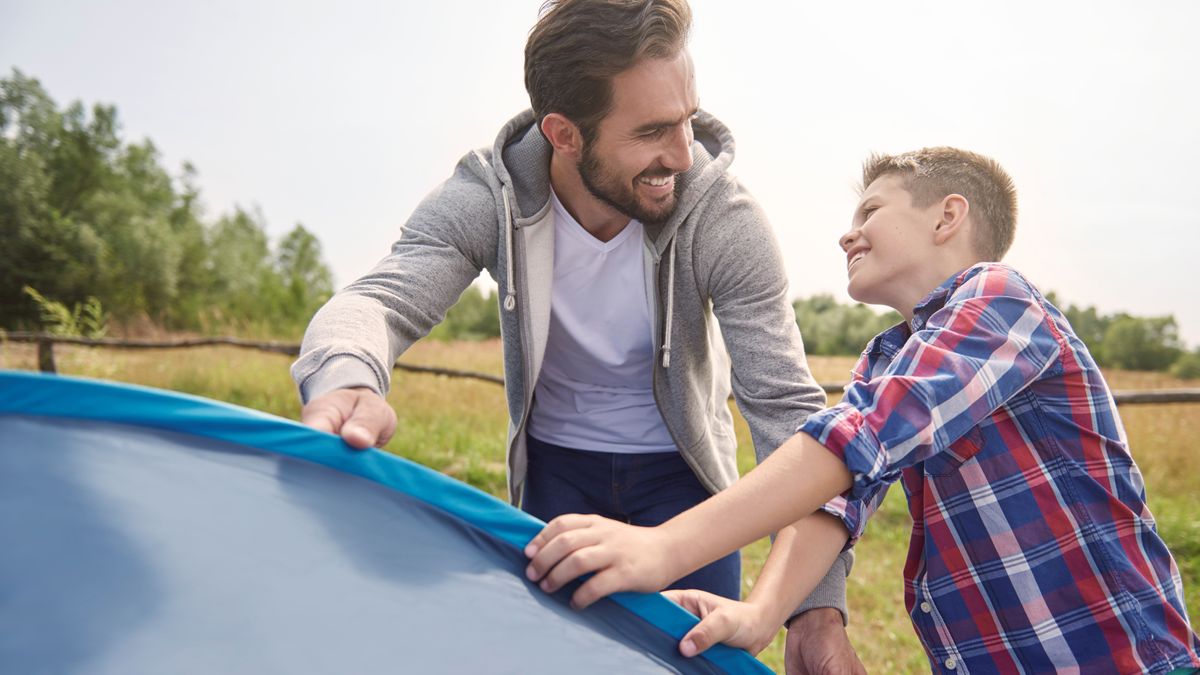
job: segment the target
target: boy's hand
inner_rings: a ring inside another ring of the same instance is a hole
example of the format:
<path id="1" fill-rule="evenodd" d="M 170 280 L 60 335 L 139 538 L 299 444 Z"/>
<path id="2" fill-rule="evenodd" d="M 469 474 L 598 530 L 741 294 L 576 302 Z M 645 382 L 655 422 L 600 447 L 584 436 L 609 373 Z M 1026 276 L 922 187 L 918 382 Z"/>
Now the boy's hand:
<path id="1" fill-rule="evenodd" d="M 770 644 L 781 625 L 772 623 L 760 607 L 748 602 L 741 602 L 699 590 L 668 590 L 663 594 L 701 619 L 700 623 L 691 629 L 680 642 L 679 650 L 684 656 L 692 657 L 706 650 L 718 642 L 745 649 L 752 654 L 757 654 Z"/>
<path id="2" fill-rule="evenodd" d="M 575 578 L 591 572 L 596 573 L 572 595 L 571 606 L 581 609 L 606 596 L 619 591 L 653 592 L 663 588 L 676 578 L 668 562 L 671 556 L 666 538 L 654 528 L 636 527 L 593 515 L 570 514 L 555 518 L 524 549 L 531 561 L 526 571 L 529 579 L 538 583 L 542 590 L 553 593 Z"/>

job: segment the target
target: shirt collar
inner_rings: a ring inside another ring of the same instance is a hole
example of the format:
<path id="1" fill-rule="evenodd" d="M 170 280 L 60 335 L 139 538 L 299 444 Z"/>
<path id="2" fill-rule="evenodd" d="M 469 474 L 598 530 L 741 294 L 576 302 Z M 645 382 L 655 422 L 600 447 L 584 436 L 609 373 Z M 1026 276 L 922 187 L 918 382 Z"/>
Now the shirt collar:
<path id="1" fill-rule="evenodd" d="M 978 266 L 973 266 L 953 274 L 927 295 L 915 306 L 910 324 L 913 332 L 923 330 L 930 316 L 944 307 L 948 299 L 959 286 L 972 276 L 978 270 Z"/>

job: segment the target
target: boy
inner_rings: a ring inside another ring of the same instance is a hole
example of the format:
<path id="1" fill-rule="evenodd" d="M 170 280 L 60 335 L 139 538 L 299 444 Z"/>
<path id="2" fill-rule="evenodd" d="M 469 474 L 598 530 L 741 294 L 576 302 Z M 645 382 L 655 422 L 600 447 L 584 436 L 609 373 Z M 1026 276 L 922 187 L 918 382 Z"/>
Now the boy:
<path id="1" fill-rule="evenodd" d="M 572 596 L 579 607 L 618 590 L 655 591 L 688 571 L 797 520 L 808 549 L 799 564 L 767 564 L 759 584 L 744 604 L 692 592 L 674 596 L 706 619 L 683 639 L 681 652 L 691 655 L 721 640 L 740 646 L 761 647 L 787 616 L 787 602 L 811 588 L 841 549 L 857 540 L 891 482 L 903 483 L 915 527 L 904 573 L 906 606 L 935 672 L 1162 672 L 1200 666 L 1200 641 L 1189 626 L 1178 568 L 1157 533 L 1111 394 L 1090 354 L 1059 312 L 1018 272 L 998 262 L 1012 242 L 1016 210 L 1012 179 L 990 158 L 951 148 L 931 148 L 898 156 L 874 156 L 864 165 L 862 198 L 841 247 L 847 254 L 850 295 L 860 302 L 891 305 L 907 320 L 874 338 L 862 355 L 841 404 L 810 416 L 795 436 L 733 487 L 656 528 L 638 528 L 586 515 L 555 518 L 528 546 L 529 576 L 551 593 L 582 573 L 595 572 Z"/>

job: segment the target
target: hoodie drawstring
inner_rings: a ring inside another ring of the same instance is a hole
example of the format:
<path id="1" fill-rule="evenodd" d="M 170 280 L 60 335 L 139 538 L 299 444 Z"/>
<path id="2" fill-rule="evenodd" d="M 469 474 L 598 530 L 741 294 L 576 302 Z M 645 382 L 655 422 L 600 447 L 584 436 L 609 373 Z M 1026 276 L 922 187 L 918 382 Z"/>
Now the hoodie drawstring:
<path id="1" fill-rule="evenodd" d="M 675 256 L 676 248 L 674 239 L 669 243 L 668 281 L 664 337 L 662 349 L 662 366 L 669 369 L 670 361 L 670 349 L 672 328 L 673 310 Z"/>
<path id="2" fill-rule="evenodd" d="M 513 311 L 516 306 L 516 295 L 514 277 L 513 244 L 513 227 L 511 211 L 507 190 L 501 187 L 505 213 L 506 226 L 505 231 L 507 274 L 507 295 L 504 301 L 504 307 L 506 311 Z"/>

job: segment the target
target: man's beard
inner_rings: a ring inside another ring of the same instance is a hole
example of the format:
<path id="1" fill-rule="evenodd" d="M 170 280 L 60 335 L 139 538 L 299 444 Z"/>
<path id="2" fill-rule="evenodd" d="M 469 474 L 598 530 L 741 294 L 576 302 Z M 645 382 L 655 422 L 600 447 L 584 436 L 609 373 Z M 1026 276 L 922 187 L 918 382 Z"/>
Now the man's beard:
<path id="1" fill-rule="evenodd" d="M 621 213 L 644 224 L 660 224 L 666 222 L 674 212 L 678 203 L 681 186 L 677 177 L 674 184 L 674 193 L 671 199 L 657 207 L 645 207 L 637 200 L 632 183 L 626 183 L 612 174 L 604 163 L 594 152 L 591 144 L 586 144 L 583 150 L 582 157 L 577 167 L 584 186 L 592 195 Z M 644 171 L 639 177 L 660 177 L 674 175 L 664 168 L 654 171 Z"/>

